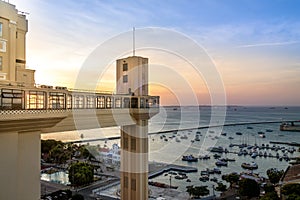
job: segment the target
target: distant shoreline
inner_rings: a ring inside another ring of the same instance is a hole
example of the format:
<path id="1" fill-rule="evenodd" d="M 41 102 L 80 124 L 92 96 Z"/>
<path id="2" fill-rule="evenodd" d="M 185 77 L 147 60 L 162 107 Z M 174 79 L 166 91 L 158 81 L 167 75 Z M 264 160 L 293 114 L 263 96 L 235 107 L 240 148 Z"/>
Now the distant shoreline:
<path id="1" fill-rule="evenodd" d="M 209 125 L 197 127 L 187 128 L 179 129 L 175 129 L 160 131 L 158 132 L 148 133 L 148 135 L 155 135 L 159 134 L 175 132 L 180 131 L 186 131 L 190 130 L 211 128 L 223 126 L 235 126 L 246 125 L 263 124 L 282 123 L 282 121 L 263 121 L 261 122 L 245 122 L 235 123 L 231 123 L 220 125 Z M 89 142 L 100 141 L 111 140 L 120 139 L 120 136 L 111 136 L 113 137 L 99 138 L 95 139 L 77 140 L 65 142 L 63 143 L 85 143 Z M 290 121 L 285 121 L 287 122 L 291 122 L 295 120 L 288 120 Z"/>

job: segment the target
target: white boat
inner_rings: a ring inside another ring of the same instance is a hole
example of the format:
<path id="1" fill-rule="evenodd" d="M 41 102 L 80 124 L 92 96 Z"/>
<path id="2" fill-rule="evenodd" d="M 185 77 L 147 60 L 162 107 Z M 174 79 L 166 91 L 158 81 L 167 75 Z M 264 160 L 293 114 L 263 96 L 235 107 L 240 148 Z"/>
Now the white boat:
<path id="1" fill-rule="evenodd" d="M 257 152 L 253 152 L 251 155 L 252 158 L 256 158 L 258 156 Z"/>
<path id="2" fill-rule="evenodd" d="M 245 169 L 248 169 L 253 170 L 258 168 L 258 165 L 254 162 L 250 162 L 252 163 L 242 163 L 241 167 Z"/>

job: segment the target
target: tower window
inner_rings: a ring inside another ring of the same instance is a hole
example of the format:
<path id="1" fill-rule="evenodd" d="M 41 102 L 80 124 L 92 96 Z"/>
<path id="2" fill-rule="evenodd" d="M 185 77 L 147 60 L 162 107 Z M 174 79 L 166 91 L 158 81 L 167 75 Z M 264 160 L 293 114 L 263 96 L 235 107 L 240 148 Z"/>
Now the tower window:
<path id="1" fill-rule="evenodd" d="M 123 83 L 127 83 L 128 81 L 128 75 L 123 75 Z"/>
<path id="2" fill-rule="evenodd" d="M 2 57 L 0 55 L 0 71 L 2 71 Z"/>
<path id="3" fill-rule="evenodd" d="M 128 177 L 126 176 L 124 176 L 124 187 L 127 188 L 128 188 Z"/>
<path id="4" fill-rule="evenodd" d="M 131 179 L 131 190 L 137 191 L 136 190 L 136 179 L 132 178 L 134 179 Z"/>
<path id="5" fill-rule="evenodd" d="M 129 64 L 125 63 L 123 65 L 123 71 L 128 71 L 128 65 Z"/>
<path id="6" fill-rule="evenodd" d="M 131 150 L 135 151 L 136 149 L 136 139 L 135 138 L 131 138 Z"/>
<path id="7" fill-rule="evenodd" d="M 126 137 L 122 138 L 124 139 L 123 142 L 123 147 L 124 149 L 128 149 L 128 138 Z"/>

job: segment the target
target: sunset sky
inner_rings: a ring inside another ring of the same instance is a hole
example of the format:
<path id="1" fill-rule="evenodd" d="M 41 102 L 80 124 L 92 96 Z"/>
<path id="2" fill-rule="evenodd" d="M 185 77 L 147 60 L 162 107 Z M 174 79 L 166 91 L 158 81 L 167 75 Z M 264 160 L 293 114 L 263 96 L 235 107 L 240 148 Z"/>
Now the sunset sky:
<path id="1" fill-rule="evenodd" d="M 132 30 L 132 27 L 142 28 L 151 27 L 169 29 L 183 34 L 199 44 L 207 53 L 223 81 L 227 99 L 227 104 L 244 105 L 300 105 L 300 1 L 262 0 L 223 0 L 161 1 L 157 0 L 143 1 L 107 1 L 93 0 L 85 1 L 65 0 L 61 1 L 55 0 L 9 0 L 18 10 L 30 13 L 27 17 L 29 21 L 29 31 L 27 35 L 27 64 L 29 68 L 36 70 L 36 82 L 40 84 L 67 86 L 73 88 L 79 71 L 87 57 L 98 46 L 115 36 Z M 159 85 L 154 83 L 151 89 L 151 94 L 161 96 L 162 104 L 167 105 L 180 104 L 185 106 L 196 103 L 188 100 L 196 96 L 199 104 L 210 104 L 209 85 L 205 84 L 208 77 L 196 75 L 191 66 L 183 60 L 170 54 L 151 50 L 137 52 L 150 58 L 150 64 L 168 66 L 164 69 L 174 69 L 176 72 L 174 76 L 167 70 L 164 74 L 154 70 L 150 76 L 150 81 L 161 79 L 165 84 Z M 113 90 L 115 81 L 113 67 L 113 63 L 107 63 L 107 76 L 103 78 L 101 90 Z M 180 74 L 189 85 L 193 94 L 187 92 L 185 84 L 179 84 L 176 74 Z M 191 55 L 192 55 L 194 49 L 190 49 Z M 170 39 L 170 43 L 175 41 Z"/>

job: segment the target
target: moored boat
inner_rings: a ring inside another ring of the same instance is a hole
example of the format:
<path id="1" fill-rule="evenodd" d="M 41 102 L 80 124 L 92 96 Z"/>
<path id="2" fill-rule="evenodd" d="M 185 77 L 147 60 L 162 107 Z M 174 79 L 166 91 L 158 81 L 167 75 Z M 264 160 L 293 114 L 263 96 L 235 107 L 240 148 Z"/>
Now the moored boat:
<path id="1" fill-rule="evenodd" d="M 251 170 L 258 169 L 258 165 L 254 162 L 250 162 L 252 163 L 242 163 L 241 167 L 245 169 L 250 169 Z"/>
<path id="2" fill-rule="evenodd" d="M 192 155 L 186 155 L 188 156 L 183 156 L 182 159 L 182 161 L 195 162 L 199 161 L 198 160 L 198 158 L 197 158 Z"/>
<path id="3" fill-rule="evenodd" d="M 300 132 L 300 126 L 299 124 L 295 124 L 295 122 L 283 122 L 280 126 L 280 130 L 283 131 L 293 131 Z M 300 120 L 298 121 L 296 122 L 300 122 Z"/>
<path id="4" fill-rule="evenodd" d="M 228 163 L 225 161 L 218 160 L 215 164 L 217 166 L 228 166 Z"/>

